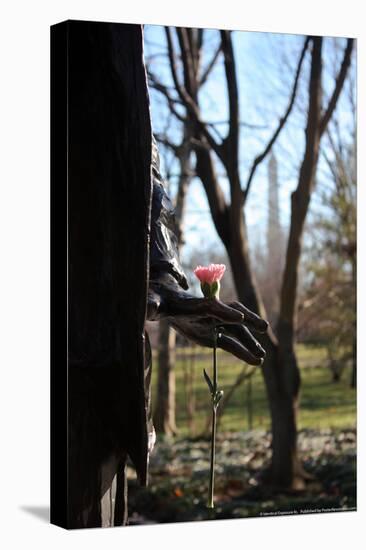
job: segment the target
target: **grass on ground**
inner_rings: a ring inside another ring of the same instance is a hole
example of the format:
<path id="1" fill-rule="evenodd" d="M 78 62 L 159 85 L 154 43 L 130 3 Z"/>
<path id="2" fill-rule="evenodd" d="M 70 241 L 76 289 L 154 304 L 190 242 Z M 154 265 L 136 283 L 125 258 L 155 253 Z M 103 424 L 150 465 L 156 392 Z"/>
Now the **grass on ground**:
<path id="1" fill-rule="evenodd" d="M 302 385 L 298 424 L 299 429 L 309 428 L 314 429 L 355 427 L 356 421 L 356 391 L 350 388 L 350 368 L 345 368 L 340 382 L 336 383 L 332 382 L 330 370 L 326 366 L 326 350 L 321 347 L 298 345 L 297 352 L 302 380 Z M 188 347 L 178 349 L 175 371 L 176 381 L 176 420 L 180 437 L 199 435 L 204 428 L 210 409 L 210 397 L 203 373 L 204 368 L 211 374 L 212 353 L 209 349 Z M 263 378 L 261 370 L 256 368 L 250 382 L 246 380 L 238 387 L 226 407 L 221 420 L 220 430 L 231 431 L 242 431 L 250 428 L 269 430 L 270 420 Z M 225 352 L 218 351 L 219 384 L 226 395 L 234 382 L 244 368 L 251 369 Z M 193 392 L 195 401 L 194 424 L 189 428 L 187 409 L 187 375 L 193 371 Z M 153 405 L 156 398 L 156 381 L 157 369 L 153 368 Z M 249 400 L 248 393 L 251 389 L 252 421 L 250 426 L 248 407 Z M 195 355 L 194 366 L 191 368 L 193 354 Z M 157 357 L 154 357 L 154 362 L 157 367 Z"/>

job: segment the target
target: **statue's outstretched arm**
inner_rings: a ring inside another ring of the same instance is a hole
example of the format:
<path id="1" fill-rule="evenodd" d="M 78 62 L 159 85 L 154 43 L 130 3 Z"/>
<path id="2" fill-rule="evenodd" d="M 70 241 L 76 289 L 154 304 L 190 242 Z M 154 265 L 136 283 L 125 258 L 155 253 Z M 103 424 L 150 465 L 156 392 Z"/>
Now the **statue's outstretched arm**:
<path id="1" fill-rule="evenodd" d="M 167 319 L 176 330 L 190 340 L 202 346 L 213 347 L 214 343 L 213 334 L 213 326 L 219 327 L 219 336 L 217 340 L 218 347 L 228 351 L 240 359 L 252 365 L 260 365 L 266 353 L 252 334 L 249 329 L 262 333 L 267 331 L 268 323 L 256 315 L 239 302 L 225 303 L 217 299 L 197 298 L 179 286 L 176 281 L 170 274 L 150 283 L 148 298 L 148 318 L 152 320 Z"/>
<path id="2" fill-rule="evenodd" d="M 238 302 L 225 303 L 216 299 L 198 298 L 188 292 L 188 282 L 180 264 L 175 229 L 174 209 L 166 191 L 160 172 L 158 149 L 153 141 L 152 163 L 153 169 L 153 191 L 151 221 L 150 274 L 147 310 L 147 317 L 150 321 L 166 318 L 175 329 L 190 340 L 200 345 L 210 347 L 214 346 L 213 326 L 220 327 L 217 345 L 242 360 L 253 365 L 260 365 L 266 353 L 249 330 L 265 333 L 269 324 Z"/>

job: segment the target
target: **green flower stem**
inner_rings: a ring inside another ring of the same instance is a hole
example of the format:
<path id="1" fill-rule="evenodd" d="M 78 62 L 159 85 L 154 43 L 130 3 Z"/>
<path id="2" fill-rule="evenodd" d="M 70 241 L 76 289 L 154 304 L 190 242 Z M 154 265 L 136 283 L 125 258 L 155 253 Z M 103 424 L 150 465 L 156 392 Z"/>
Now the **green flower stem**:
<path id="1" fill-rule="evenodd" d="M 214 496 L 214 475 L 215 461 L 216 439 L 216 428 L 217 410 L 218 402 L 216 405 L 217 385 L 217 330 L 215 326 L 214 331 L 213 361 L 213 381 L 212 404 L 212 421 L 211 444 L 210 471 L 209 492 L 209 497 L 207 507 L 212 509 L 214 506 L 213 498 Z"/>
<path id="2" fill-rule="evenodd" d="M 216 428 L 216 407 L 213 407 L 212 412 L 212 424 L 211 445 L 211 449 L 210 472 L 209 493 L 209 497 L 207 507 L 213 509 L 214 507 L 213 496 L 214 498 L 214 477 L 215 455 L 215 450 Z"/>
<path id="3" fill-rule="evenodd" d="M 214 479 L 215 457 L 216 429 L 217 410 L 219 403 L 223 396 L 224 392 L 218 389 L 217 374 L 217 339 L 220 335 L 218 328 L 214 326 L 213 329 L 213 382 L 210 378 L 205 369 L 202 370 L 211 395 L 212 411 L 212 421 L 211 444 L 210 469 L 209 492 L 207 507 L 213 510 L 214 506 L 213 500 L 214 494 Z"/>

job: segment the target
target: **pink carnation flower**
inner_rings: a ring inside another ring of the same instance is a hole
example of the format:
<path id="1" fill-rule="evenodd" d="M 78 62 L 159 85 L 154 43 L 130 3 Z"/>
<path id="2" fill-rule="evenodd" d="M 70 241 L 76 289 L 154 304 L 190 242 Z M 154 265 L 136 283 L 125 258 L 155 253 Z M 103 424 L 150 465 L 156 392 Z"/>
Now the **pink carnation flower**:
<path id="1" fill-rule="evenodd" d="M 213 283 L 221 280 L 223 276 L 226 269 L 225 264 L 211 264 L 207 267 L 201 266 L 197 266 L 194 272 L 198 279 L 203 283 L 205 282 L 211 285 Z"/>
<path id="2" fill-rule="evenodd" d="M 218 297 L 220 288 L 220 281 L 222 278 L 227 267 L 223 264 L 211 264 L 206 267 L 202 266 L 198 266 L 194 271 L 194 273 L 201 283 L 201 288 L 204 295 L 209 298 Z"/>

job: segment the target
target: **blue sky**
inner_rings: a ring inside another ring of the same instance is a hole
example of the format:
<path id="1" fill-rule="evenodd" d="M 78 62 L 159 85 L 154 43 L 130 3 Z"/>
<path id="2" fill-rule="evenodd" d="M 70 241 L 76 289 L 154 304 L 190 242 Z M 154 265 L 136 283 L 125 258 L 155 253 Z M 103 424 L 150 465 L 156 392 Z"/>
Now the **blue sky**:
<path id="1" fill-rule="evenodd" d="M 240 120 L 244 123 L 260 127 L 264 129 L 241 128 L 240 149 L 240 166 L 243 185 L 254 157 L 260 153 L 274 130 L 287 105 L 304 37 L 297 35 L 235 31 L 232 35 L 235 53 L 240 101 Z M 307 98 L 307 80 L 309 61 L 309 54 L 303 66 L 303 75 L 298 98 L 289 122 L 273 149 L 278 160 L 280 209 L 281 222 L 284 227 L 289 224 L 290 206 L 290 196 L 296 185 L 298 170 L 304 147 L 304 110 Z M 208 247 L 222 250 L 222 245 L 213 226 L 205 194 L 201 182 L 195 177 L 189 187 L 185 223 L 186 244 L 182 252 L 183 258 L 191 253 L 192 248 Z M 267 219 L 268 159 L 266 159 L 257 171 L 245 209 L 250 243 L 264 243 Z M 225 122 L 228 117 L 227 101 L 223 63 L 220 59 L 199 96 L 204 120 Z M 163 82 L 169 86 L 173 85 L 165 53 L 166 49 L 165 35 L 163 27 L 147 25 L 145 29 L 145 55 L 149 69 Z M 334 80 L 332 76 L 345 43 L 344 39 L 327 38 L 324 42 L 323 54 L 324 62 L 324 103 L 331 92 Z M 167 125 L 167 109 L 164 97 L 152 89 L 150 94 L 153 130 L 160 133 Z M 218 47 L 219 33 L 215 30 L 206 30 L 202 63 L 204 68 Z M 178 143 L 181 138 L 180 122 L 169 120 L 169 136 Z M 347 102 L 341 98 L 338 109 L 342 123 L 348 124 Z M 177 170 L 173 162 L 169 179 L 170 193 L 174 198 Z M 220 181 L 225 194 L 229 192 L 226 178 L 221 176 Z M 227 128 L 226 123 L 217 127 L 223 136 Z M 320 165 L 318 179 L 323 179 L 324 166 Z M 217 169 L 219 174 L 225 173 L 218 162 Z M 316 196 L 312 202 L 312 207 L 317 208 Z M 171 160 L 163 154 L 163 159 Z"/>

